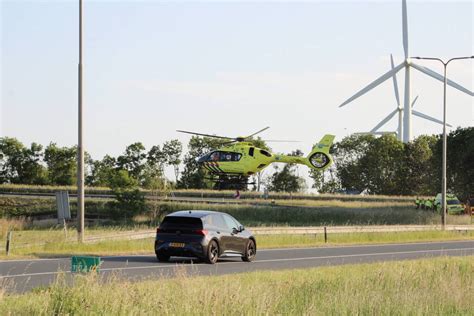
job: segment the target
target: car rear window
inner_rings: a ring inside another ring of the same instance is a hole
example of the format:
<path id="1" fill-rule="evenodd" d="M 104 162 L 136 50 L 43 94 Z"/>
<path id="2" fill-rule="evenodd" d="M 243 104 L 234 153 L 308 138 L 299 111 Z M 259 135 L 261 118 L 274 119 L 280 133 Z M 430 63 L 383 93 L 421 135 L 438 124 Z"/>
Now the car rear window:
<path id="1" fill-rule="evenodd" d="M 170 229 L 195 230 L 199 230 L 203 229 L 202 222 L 200 218 L 188 217 L 169 216 L 164 218 L 163 222 L 161 223 L 160 228 L 165 230 Z"/>

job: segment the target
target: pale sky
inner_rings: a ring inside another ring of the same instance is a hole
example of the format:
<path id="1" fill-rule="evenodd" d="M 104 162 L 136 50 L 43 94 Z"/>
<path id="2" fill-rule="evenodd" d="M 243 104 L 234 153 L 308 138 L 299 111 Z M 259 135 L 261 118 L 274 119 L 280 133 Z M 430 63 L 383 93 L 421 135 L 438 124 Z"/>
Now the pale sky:
<path id="1" fill-rule="evenodd" d="M 391 80 L 341 109 L 337 107 L 361 88 L 390 69 L 389 55 L 393 52 L 396 65 L 403 60 L 401 13 L 401 1 L 307 1 L 303 2 L 237 1 L 84 1 L 84 65 L 85 149 L 97 160 L 106 154 L 117 155 L 123 152 L 126 145 L 140 140 L 147 148 L 177 137 L 186 145 L 190 137 L 174 130 L 181 129 L 231 136 L 246 135 L 267 126 L 272 127 L 260 136 L 269 139 L 298 139 L 301 143 L 271 143 L 274 151 L 289 152 L 297 148 L 308 154 L 310 147 L 326 133 L 335 134 L 338 141 L 350 133 L 368 131 L 396 107 Z M 46 145 L 51 141 L 69 146 L 77 143 L 77 111 L 78 13 L 77 1 L 1 1 L 1 72 L 0 136 L 15 137 L 27 145 L 34 141 Z M 474 55 L 474 6 L 472 1 L 409 1 L 408 6 L 410 56 L 432 56 L 445 58 Z M 415 109 L 442 119 L 442 83 L 412 70 L 412 96 L 420 95 Z M 455 126 L 474 126 L 474 98 L 448 87 L 448 122 Z M 448 77 L 474 91 L 474 61 L 459 61 L 448 66 Z M 442 126 L 413 117 L 413 135 L 440 133 Z M 422 64 L 442 73 L 440 64 L 419 60 Z M 382 130 L 396 130 L 397 122 L 395 117 Z M 402 70 L 397 76 L 402 97 L 404 74 Z"/>

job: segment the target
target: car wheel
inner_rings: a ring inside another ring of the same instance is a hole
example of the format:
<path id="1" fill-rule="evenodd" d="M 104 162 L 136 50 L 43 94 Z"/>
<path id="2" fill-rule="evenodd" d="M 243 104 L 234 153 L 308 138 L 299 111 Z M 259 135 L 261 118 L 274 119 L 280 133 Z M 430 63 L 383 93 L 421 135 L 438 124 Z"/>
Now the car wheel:
<path id="1" fill-rule="evenodd" d="M 247 244 L 244 256 L 242 256 L 242 260 L 246 262 L 250 262 L 254 260 L 256 255 L 256 247 L 255 243 L 251 238 L 247 243 Z"/>
<path id="2" fill-rule="evenodd" d="M 211 240 L 208 246 L 208 248 L 206 260 L 207 263 L 214 264 L 217 262 L 219 255 L 219 247 L 216 241 L 215 240 Z"/>
<path id="3" fill-rule="evenodd" d="M 170 256 L 162 254 L 156 254 L 158 261 L 163 262 L 168 262 L 170 258 Z"/>

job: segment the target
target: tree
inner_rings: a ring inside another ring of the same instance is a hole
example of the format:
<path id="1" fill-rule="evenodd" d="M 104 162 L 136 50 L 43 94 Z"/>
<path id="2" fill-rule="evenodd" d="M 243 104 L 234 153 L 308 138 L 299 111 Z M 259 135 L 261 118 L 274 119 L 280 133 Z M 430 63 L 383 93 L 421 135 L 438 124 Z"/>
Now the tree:
<path id="1" fill-rule="evenodd" d="M 369 145 L 374 141 L 374 137 L 371 135 L 353 135 L 343 138 L 341 142 L 335 143 L 331 150 L 335 163 L 337 167 L 336 176 L 340 184 L 340 186 L 343 190 L 361 192 L 366 189 L 366 185 L 360 175 L 363 171 L 360 163 L 360 159 L 365 156 L 369 149 Z"/>
<path id="2" fill-rule="evenodd" d="M 171 166 L 173 166 L 176 182 L 178 182 L 179 172 L 179 166 L 181 163 L 182 145 L 180 141 L 176 139 L 173 140 L 169 141 L 168 141 L 163 144 L 163 151 L 164 155 L 166 158 L 166 163 Z"/>
<path id="3" fill-rule="evenodd" d="M 45 150 L 44 157 L 44 161 L 46 162 L 48 170 L 48 175 L 49 183 L 57 185 L 71 185 L 76 184 L 77 174 L 76 160 L 77 154 L 77 148 L 75 147 L 67 148 L 69 147 L 59 147 L 54 143 L 50 143 Z"/>
<path id="4" fill-rule="evenodd" d="M 368 192 L 374 194 L 384 194 L 389 195 L 394 194 L 398 194 L 401 186 L 398 175 L 404 163 L 404 144 L 392 135 L 384 135 L 371 141 L 365 154 L 359 161 L 360 167 L 360 176 Z"/>
<path id="5" fill-rule="evenodd" d="M 449 133 L 447 140 L 447 191 L 454 193 L 463 200 L 474 194 L 474 127 L 469 127 L 467 128 L 459 128 Z M 437 158 L 435 163 L 439 171 L 441 168 L 442 138 L 440 138 L 436 147 L 437 148 L 435 156 Z M 440 182 L 437 182 L 437 193 L 440 189 Z M 438 174 L 442 174 L 440 170 Z"/>
<path id="6" fill-rule="evenodd" d="M 30 148 L 27 148 L 15 138 L 4 137 L 0 139 L 0 183 L 36 184 L 46 184 L 47 180 L 45 167 L 41 163 L 43 153 L 41 145 L 34 143 L 31 144 Z"/>
<path id="7" fill-rule="evenodd" d="M 121 169 L 114 173 L 111 179 L 111 187 L 116 199 L 116 204 L 113 204 L 114 208 L 113 211 L 115 216 L 118 217 L 129 218 L 146 210 L 145 197 L 144 193 L 138 189 L 138 182 L 135 178 L 131 177 L 127 170 Z"/>
<path id="8" fill-rule="evenodd" d="M 143 172 L 145 168 L 145 159 L 147 156 L 144 145 L 140 142 L 136 142 L 126 147 L 125 153 L 117 158 L 117 165 L 118 169 L 122 169 L 128 171 L 131 177 L 138 181 L 140 185 L 143 181 Z"/>
<path id="9" fill-rule="evenodd" d="M 431 186 L 434 179 L 438 178 L 436 169 L 432 162 L 433 158 L 433 150 L 436 146 L 437 140 L 437 136 L 430 136 L 422 135 L 404 146 L 404 153 L 403 161 L 397 175 L 399 187 L 398 186 L 397 194 L 411 195 L 433 195 L 436 193 Z"/>
<path id="10" fill-rule="evenodd" d="M 86 184 L 92 186 L 106 186 L 111 187 L 112 183 L 112 179 L 114 175 L 117 171 L 117 162 L 115 158 L 106 154 L 102 160 L 93 160 L 91 163 L 91 170 L 90 174 L 86 178 Z"/>
<path id="11" fill-rule="evenodd" d="M 285 164 L 280 172 L 278 166 L 275 166 L 275 171 L 270 178 L 269 189 L 270 191 L 281 192 L 296 192 L 301 191 L 304 187 L 304 179 L 303 179 L 295 174 L 295 170 L 296 168 L 294 164 Z M 296 150 L 289 154 L 291 156 L 302 156 L 303 154 L 300 150 Z"/>

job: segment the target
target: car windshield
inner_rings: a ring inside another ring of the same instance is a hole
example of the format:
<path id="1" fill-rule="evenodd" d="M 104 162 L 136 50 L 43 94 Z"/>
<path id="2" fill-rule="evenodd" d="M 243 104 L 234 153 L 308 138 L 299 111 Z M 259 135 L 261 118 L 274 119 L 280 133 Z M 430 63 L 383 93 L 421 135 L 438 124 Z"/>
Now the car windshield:
<path id="1" fill-rule="evenodd" d="M 200 218 L 190 217 L 168 216 L 164 218 L 164 219 L 160 226 L 161 229 L 172 229 L 195 230 L 200 230 L 203 228 L 201 219 Z"/>
<path id="2" fill-rule="evenodd" d="M 448 200 L 447 203 L 449 205 L 455 205 L 460 204 L 460 201 L 456 199 L 451 199 L 453 200 Z"/>

